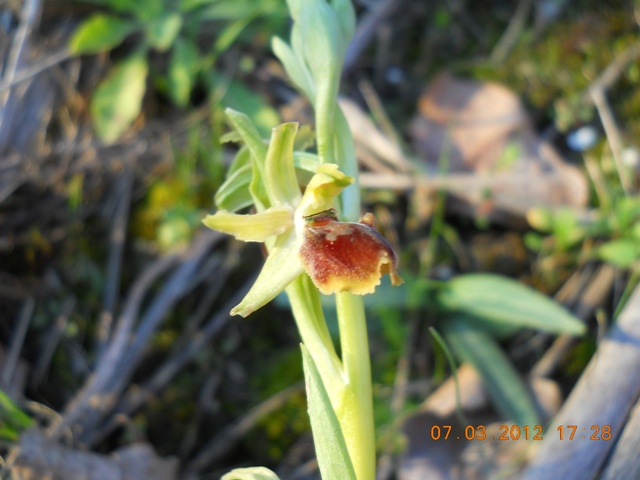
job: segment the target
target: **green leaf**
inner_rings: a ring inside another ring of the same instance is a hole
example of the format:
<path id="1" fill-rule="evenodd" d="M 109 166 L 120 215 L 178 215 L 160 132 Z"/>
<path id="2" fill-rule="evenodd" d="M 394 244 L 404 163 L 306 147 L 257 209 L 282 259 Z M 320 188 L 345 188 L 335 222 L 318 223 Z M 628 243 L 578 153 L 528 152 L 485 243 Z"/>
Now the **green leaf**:
<path id="1" fill-rule="evenodd" d="M 312 104 L 314 103 L 315 93 L 313 78 L 309 69 L 302 58 L 300 58 L 288 44 L 278 37 L 272 38 L 272 49 L 277 58 L 279 59 L 292 82 L 305 94 Z"/>
<path id="2" fill-rule="evenodd" d="M 197 47 L 190 41 L 178 38 L 173 48 L 168 70 L 168 78 L 169 94 L 173 102 L 179 106 L 183 107 L 187 105 L 201 64 L 201 58 Z"/>
<path id="3" fill-rule="evenodd" d="M 8 425 L 18 431 L 20 431 L 28 428 L 34 423 L 33 419 L 23 412 L 11 398 L 2 390 L 0 390 L 0 422 Z"/>
<path id="4" fill-rule="evenodd" d="M 74 54 L 86 54 L 102 52 L 112 49 L 118 45 L 131 33 L 137 28 L 135 23 L 112 16 L 103 14 L 96 14 L 84 21 L 76 30 L 70 39 L 69 46 L 70 51 Z"/>
<path id="5" fill-rule="evenodd" d="M 97 135 L 105 142 L 110 143 L 114 141 L 125 131 L 140 112 L 143 98 L 145 92 L 148 67 L 146 58 L 142 52 L 129 57 L 117 65 L 110 74 L 96 89 L 91 104 L 91 115 Z"/>
<path id="6" fill-rule="evenodd" d="M 221 477 L 221 480 L 279 480 L 279 477 L 272 471 L 264 467 L 250 467 L 248 468 L 243 468 L 235 469 Z"/>
<path id="7" fill-rule="evenodd" d="M 482 377 L 488 392 L 498 410 L 505 416 L 521 426 L 533 426 L 539 424 L 539 420 L 533 400 L 527 388 L 511 364 L 494 339 L 481 329 L 467 322 L 463 317 L 450 319 L 442 324 L 443 332 L 448 344 L 458 359 L 472 364 L 478 371 Z"/>
<path id="8" fill-rule="evenodd" d="M 181 14 L 174 12 L 168 12 L 154 19 L 148 23 L 145 29 L 146 38 L 152 47 L 161 52 L 168 50 L 172 45 L 176 39 L 179 32 L 182 27 L 183 21 Z"/>
<path id="9" fill-rule="evenodd" d="M 269 198 L 263 182 L 265 175 L 265 162 L 267 151 L 267 147 L 261 137 L 256 127 L 248 116 L 232 109 L 226 108 L 225 113 L 249 150 L 251 154 L 252 164 L 252 178 L 249 189 L 255 206 L 260 211 L 264 210 L 270 206 Z"/>
<path id="10" fill-rule="evenodd" d="M 585 331 L 585 324 L 561 306 L 544 295 L 514 280 L 491 274 L 469 274 L 459 276 L 448 282 L 444 288 L 437 291 L 436 298 L 441 307 L 447 310 L 464 312 L 492 323 L 531 328 L 561 334 L 583 335 Z"/>
<path id="11" fill-rule="evenodd" d="M 245 28 L 253 19 L 253 17 L 247 16 L 246 17 L 238 19 L 227 25 L 221 30 L 215 42 L 213 50 L 216 54 L 220 54 L 226 51 L 240 35 Z"/>
<path id="12" fill-rule="evenodd" d="M 231 108 L 226 108 L 225 113 L 228 118 L 246 146 L 247 146 L 253 158 L 263 164 L 264 164 L 267 152 L 267 147 L 256 127 L 249 116 Z"/>
<path id="13" fill-rule="evenodd" d="M 298 127 L 298 123 L 292 122 L 283 124 L 273 129 L 266 157 L 265 170 L 265 178 L 264 180 L 272 205 L 294 205 L 298 203 L 301 196 L 295 172 L 293 157 L 293 147 Z"/>
<path id="14" fill-rule="evenodd" d="M 217 191 L 215 197 L 215 203 L 218 208 L 232 212 L 236 212 L 253 204 L 253 199 L 249 191 L 249 188 L 253 174 L 252 164 L 248 163 L 231 173 Z"/>
<path id="15" fill-rule="evenodd" d="M 356 480 L 355 472 L 338 419 L 332 407 L 330 399 L 317 367 L 311 355 L 305 346 L 301 344 L 307 393 L 308 410 L 311 423 L 317 460 L 322 479 Z"/>
<path id="16" fill-rule="evenodd" d="M 165 7 L 164 2 L 156 0 L 107 0 L 105 3 L 113 10 L 124 13 L 132 13 L 138 20 L 147 21 L 160 15 Z"/>
<path id="17" fill-rule="evenodd" d="M 338 19 L 345 42 L 348 43 L 352 37 L 354 33 L 356 25 L 356 17 L 353 5 L 352 0 L 331 0 L 331 4 L 335 11 Z"/>
<path id="18" fill-rule="evenodd" d="M 607 242 L 600 246 L 597 251 L 598 256 L 603 260 L 617 267 L 624 269 L 628 268 L 637 260 L 640 255 L 640 242 L 628 239 L 620 239 Z"/>
<path id="19" fill-rule="evenodd" d="M 281 123 L 279 115 L 274 109 L 265 102 L 263 98 L 252 91 L 248 89 L 238 82 L 232 81 L 228 86 L 221 102 L 224 107 L 229 108 L 248 115 L 255 126 L 262 136 L 266 138 L 270 135 L 271 129 Z"/>

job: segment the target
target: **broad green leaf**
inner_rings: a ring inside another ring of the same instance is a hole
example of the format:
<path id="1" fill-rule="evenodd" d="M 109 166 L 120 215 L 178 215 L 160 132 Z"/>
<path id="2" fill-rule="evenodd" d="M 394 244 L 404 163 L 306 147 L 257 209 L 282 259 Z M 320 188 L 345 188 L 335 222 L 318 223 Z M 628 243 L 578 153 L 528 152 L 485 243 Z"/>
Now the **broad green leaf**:
<path id="1" fill-rule="evenodd" d="M 182 27 L 183 19 L 179 13 L 173 12 L 168 12 L 152 20 L 147 24 L 145 30 L 146 38 L 150 45 L 157 50 L 163 52 L 169 49 L 173 44 Z"/>
<path id="2" fill-rule="evenodd" d="M 212 215 L 207 215 L 203 221 L 204 225 L 212 229 L 228 234 L 233 235 L 236 239 L 249 242 L 263 242 L 270 236 L 280 235 L 293 226 L 293 208 L 286 206 L 277 206 L 268 209 L 260 213 L 243 215 L 231 213 L 227 211 L 221 210 Z"/>
<path id="3" fill-rule="evenodd" d="M 279 477 L 272 471 L 264 467 L 250 467 L 248 468 L 243 468 L 235 469 L 221 477 L 221 480 L 279 480 Z"/>
<path id="4" fill-rule="evenodd" d="M 197 47 L 190 41 L 184 39 L 178 38 L 172 51 L 171 57 L 168 70 L 168 78 L 169 94 L 174 103 L 179 106 L 183 107 L 187 105 L 189 101 L 191 92 L 194 86 L 199 69 L 201 65 L 201 58 Z"/>
<path id="5" fill-rule="evenodd" d="M 128 128 L 130 124 L 140 113 L 142 101 L 145 92 L 148 67 L 146 58 L 141 52 L 131 56 L 121 62 L 113 69 L 108 77 L 97 87 L 91 102 L 91 115 L 97 135 L 105 142 L 110 143 L 114 141 Z"/>
<path id="6" fill-rule="evenodd" d="M 295 231 L 288 235 L 280 235 L 271 249 L 264 265 L 256 281 L 242 301 L 231 310 L 231 315 L 240 315 L 245 317 L 265 305 L 272 300 L 281 292 L 297 277 L 304 271 L 298 254 L 299 250 L 299 245 L 296 240 Z"/>
<path id="7" fill-rule="evenodd" d="M 445 287 L 437 291 L 436 299 L 440 306 L 446 310 L 464 312 L 492 323 L 537 329 L 559 334 L 564 333 L 581 336 L 585 331 L 585 325 L 561 306 L 544 295 L 512 279 L 490 274 L 468 274 L 459 276 L 448 282 Z"/>
<path id="8" fill-rule="evenodd" d="M 498 410 L 509 419 L 521 426 L 533 426 L 539 424 L 539 420 L 535 406 L 528 389 L 494 339 L 481 329 L 472 325 L 462 317 L 450 319 L 442 324 L 444 336 L 448 344 L 458 359 L 472 364 L 478 371 L 482 377 L 488 392 Z"/>
<path id="9" fill-rule="evenodd" d="M 355 472 L 338 419 L 332 407 L 328 394 L 313 358 L 305 346 L 301 344 L 306 385 L 308 407 L 318 464 L 322 479 L 356 480 Z"/>
<path id="10" fill-rule="evenodd" d="M 292 122 L 283 124 L 273 129 L 266 157 L 265 170 L 265 178 L 264 180 L 272 205 L 296 205 L 300 199 L 300 189 L 298 185 L 294 167 L 293 154 L 293 146 L 298 127 L 297 123 Z"/>
<path id="11" fill-rule="evenodd" d="M 607 242 L 600 246 L 597 251 L 598 256 L 603 260 L 617 267 L 625 269 L 630 267 L 633 263 L 640 255 L 640 242 L 628 239 L 620 239 Z"/>
<path id="12" fill-rule="evenodd" d="M 84 21 L 76 30 L 70 39 L 69 46 L 70 51 L 74 54 L 86 54 L 102 52 L 112 49 L 118 45 L 130 34 L 137 28 L 135 23 L 112 16 L 103 14 L 96 14 Z"/>

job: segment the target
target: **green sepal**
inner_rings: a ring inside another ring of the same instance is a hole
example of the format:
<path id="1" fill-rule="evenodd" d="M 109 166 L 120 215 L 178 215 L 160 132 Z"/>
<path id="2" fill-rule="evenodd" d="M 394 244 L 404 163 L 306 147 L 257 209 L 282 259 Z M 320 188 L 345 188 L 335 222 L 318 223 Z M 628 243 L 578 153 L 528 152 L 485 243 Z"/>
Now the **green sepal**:
<path id="1" fill-rule="evenodd" d="M 293 208 L 286 206 L 279 206 L 270 208 L 260 213 L 248 215 L 237 214 L 222 210 L 217 212 L 213 215 L 208 215 L 203 220 L 203 224 L 211 229 L 232 235 L 239 240 L 251 242 L 263 242 L 269 237 L 282 234 L 293 225 Z"/>
<path id="2" fill-rule="evenodd" d="M 299 247 L 294 231 L 287 235 L 280 235 L 271 249 L 263 267 L 253 286 L 241 302 L 231 310 L 231 315 L 247 316 L 268 303 L 287 287 L 293 280 L 303 272 L 303 267 L 298 255 Z"/>

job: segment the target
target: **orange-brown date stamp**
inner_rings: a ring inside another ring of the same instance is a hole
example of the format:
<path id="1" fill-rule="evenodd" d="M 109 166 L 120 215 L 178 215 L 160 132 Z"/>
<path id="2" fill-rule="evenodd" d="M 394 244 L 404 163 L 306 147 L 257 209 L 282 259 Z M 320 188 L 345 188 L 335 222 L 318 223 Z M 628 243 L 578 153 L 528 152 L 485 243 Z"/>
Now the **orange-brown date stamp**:
<path id="1" fill-rule="evenodd" d="M 529 426 L 507 425 L 492 426 L 490 432 L 485 425 L 467 425 L 462 432 L 454 432 L 452 425 L 433 425 L 430 430 L 430 438 L 435 441 L 450 440 L 498 440 L 502 441 L 513 440 L 526 440 L 541 441 L 544 437 L 544 427 L 540 425 Z M 568 440 L 581 439 L 609 441 L 613 438 L 610 425 L 593 425 L 586 427 L 580 427 L 576 425 L 561 425 L 556 428 L 560 440 Z"/>

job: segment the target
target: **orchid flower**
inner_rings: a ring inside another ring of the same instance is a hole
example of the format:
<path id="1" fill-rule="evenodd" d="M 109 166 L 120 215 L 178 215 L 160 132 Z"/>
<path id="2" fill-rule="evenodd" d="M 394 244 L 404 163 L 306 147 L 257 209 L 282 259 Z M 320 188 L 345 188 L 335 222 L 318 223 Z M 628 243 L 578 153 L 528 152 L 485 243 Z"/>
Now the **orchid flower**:
<path id="1" fill-rule="evenodd" d="M 209 228 L 233 235 L 237 239 L 250 242 L 264 242 L 268 253 L 266 261 L 255 283 L 242 301 L 231 311 L 232 315 L 247 316 L 273 299 L 305 271 L 323 294 L 346 292 L 362 295 L 373 292 L 383 274 L 388 273 L 394 286 L 401 284 L 402 280 L 397 273 L 397 260 L 391 246 L 376 230 L 373 214 L 366 214 L 359 223 L 338 221 L 335 198 L 355 180 L 341 172 L 336 164 L 320 164 L 302 194 L 296 177 L 293 158 L 293 143 L 298 127 L 297 123 L 286 123 L 274 129 L 264 163 L 264 169 L 258 168 L 254 172 L 263 172 L 263 182 L 267 197 L 255 205 L 263 210 L 253 214 L 237 214 L 222 210 L 205 218 L 202 222 Z"/>

